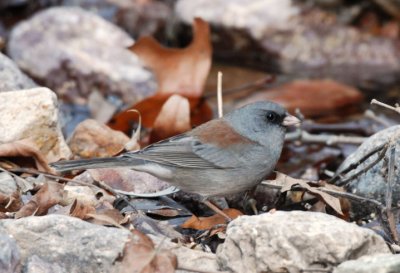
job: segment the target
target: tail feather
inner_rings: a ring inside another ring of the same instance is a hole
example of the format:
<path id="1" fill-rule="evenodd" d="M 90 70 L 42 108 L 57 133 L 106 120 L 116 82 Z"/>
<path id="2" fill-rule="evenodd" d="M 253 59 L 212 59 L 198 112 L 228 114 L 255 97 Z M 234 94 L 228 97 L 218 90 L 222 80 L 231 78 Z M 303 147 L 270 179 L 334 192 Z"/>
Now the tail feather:
<path id="1" fill-rule="evenodd" d="M 133 166 L 139 164 L 138 160 L 119 157 L 112 158 L 99 158 L 89 159 L 71 160 L 61 161 L 50 164 L 50 166 L 54 168 L 58 171 L 80 170 L 87 169 L 105 168 L 120 167 L 126 167 Z"/>

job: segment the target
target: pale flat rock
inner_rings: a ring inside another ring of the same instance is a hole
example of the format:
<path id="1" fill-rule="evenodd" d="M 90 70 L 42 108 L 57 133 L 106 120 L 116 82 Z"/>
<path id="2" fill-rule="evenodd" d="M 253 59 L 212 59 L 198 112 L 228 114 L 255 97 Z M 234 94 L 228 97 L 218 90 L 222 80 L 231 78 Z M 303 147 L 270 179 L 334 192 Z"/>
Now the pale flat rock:
<path id="1" fill-rule="evenodd" d="M 0 53 L 0 91 L 11 91 L 24 89 L 33 88 L 37 86 L 30 78 L 23 73 L 13 61 L 6 56 Z"/>
<path id="2" fill-rule="evenodd" d="M 88 223 L 77 218 L 59 215 L 49 215 L 47 216 L 37 217 L 33 216 L 14 220 L 9 219 L 0 221 L 0 228 L 2 228 L 15 239 L 19 247 L 21 254 L 21 261 L 25 268 L 26 272 L 34 273 L 45 272 L 75 272 L 114 272 L 114 267 L 117 260 L 123 252 L 124 246 L 129 239 L 131 235 L 128 230 L 115 228 L 109 228 L 102 226 Z M 64 271 L 58 271 L 61 267 Z"/>
<path id="3" fill-rule="evenodd" d="M 368 273 L 372 272 L 377 273 L 396 273 L 400 272 L 400 254 L 395 255 L 391 254 L 379 254 L 377 255 L 365 256 L 358 259 L 354 260 L 347 261 L 339 265 L 332 273 Z"/>
<path id="4" fill-rule="evenodd" d="M 257 216 L 241 216 L 230 223 L 228 227 L 225 242 L 217 249 L 217 257 L 222 269 L 234 272 L 283 272 L 297 273 L 309 268 L 320 269 L 330 268 L 350 259 L 356 259 L 362 256 L 381 253 L 391 253 L 383 239 L 371 230 L 344 221 L 336 217 L 321 213 L 294 211 L 288 212 L 278 211 L 274 213 L 268 213 Z"/>
<path id="5" fill-rule="evenodd" d="M 62 158 L 68 158 L 72 155 L 67 145 L 62 134 L 58 121 L 58 103 L 57 98 L 54 92 L 47 88 L 35 88 L 31 89 L 0 93 L 0 129 L 0 144 L 7 143 L 19 140 L 28 139 L 35 145 L 50 162 L 56 161 Z"/>
<path id="6" fill-rule="evenodd" d="M 154 93 L 156 87 L 151 73 L 142 67 L 137 56 L 126 48 L 134 43 L 133 39 L 124 31 L 95 14 L 76 7 L 54 7 L 37 13 L 31 18 L 18 24 L 11 32 L 8 47 L 8 52 L 17 65 L 33 77 L 41 81 L 47 86 L 51 88 L 58 94 L 73 101 L 85 100 L 91 92 L 96 91 L 106 96 L 111 95 L 121 96 L 126 103 L 133 103 Z"/>

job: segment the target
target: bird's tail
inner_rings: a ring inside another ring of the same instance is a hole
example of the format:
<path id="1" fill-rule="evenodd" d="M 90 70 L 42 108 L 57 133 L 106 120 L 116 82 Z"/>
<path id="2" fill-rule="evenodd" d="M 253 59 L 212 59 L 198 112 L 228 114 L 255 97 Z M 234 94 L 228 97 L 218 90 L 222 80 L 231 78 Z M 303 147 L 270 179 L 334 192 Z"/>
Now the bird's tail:
<path id="1" fill-rule="evenodd" d="M 109 158 L 97 158 L 91 159 L 69 160 L 61 161 L 50 164 L 50 166 L 61 172 L 64 171 L 74 170 L 91 169 L 102 168 L 123 167 L 127 167 L 135 165 L 140 162 L 135 163 L 136 159 L 132 159 L 117 157 Z"/>

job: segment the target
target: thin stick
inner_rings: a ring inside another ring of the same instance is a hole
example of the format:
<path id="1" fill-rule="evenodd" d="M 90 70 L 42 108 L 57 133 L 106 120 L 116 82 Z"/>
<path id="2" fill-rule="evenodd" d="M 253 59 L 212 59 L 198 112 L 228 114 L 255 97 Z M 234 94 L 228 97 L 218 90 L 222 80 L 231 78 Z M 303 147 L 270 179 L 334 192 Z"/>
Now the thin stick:
<path id="1" fill-rule="evenodd" d="M 223 107 L 222 94 L 222 79 L 223 75 L 221 71 L 219 71 L 218 74 L 217 91 L 218 110 L 218 117 L 221 118 L 223 117 Z"/>
<path id="2" fill-rule="evenodd" d="M 297 131 L 286 134 L 285 139 L 285 141 L 300 141 L 303 143 L 319 143 L 329 145 L 335 145 L 340 143 L 353 144 L 360 144 L 366 140 L 366 138 L 362 137 L 345 136 L 329 135 L 321 135 L 311 134 L 301 129 L 297 130 Z"/>
<path id="3" fill-rule="evenodd" d="M 382 203 L 376 200 L 368 198 L 363 197 L 346 192 L 343 192 L 329 189 L 321 187 L 317 188 L 321 191 L 336 197 L 341 197 L 360 203 L 370 203 L 376 207 L 380 209 L 384 208 L 383 207 Z M 282 186 L 277 184 L 271 183 L 269 182 L 272 180 L 266 180 L 261 182 L 261 185 L 265 186 L 272 189 L 281 190 Z M 305 189 L 304 189 L 299 186 L 300 187 L 296 187 L 297 190 L 307 190 Z"/>
<path id="4" fill-rule="evenodd" d="M 372 99 L 371 102 L 371 104 L 375 104 L 383 107 L 394 111 L 400 114 L 400 107 L 397 105 L 394 107 L 379 101 L 375 99 Z"/>
<path id="5" fill-rule="evenodd" d="M 386 194 L 386 211 L 389 229 L 391 235 L 395 243 L 399 244 L 399 236 L 397 231 L 395 218 L 392 209 L 392 195 L 393 187 L 395 176 L 395 161 L 396 145 L 393 140 L 392 143 L 389 154 L 388 171 L 387 181 Z"/>
<path id="6" fill-rule="evenodd" d="M 382 144 L 377 147 L 369 152 L 365 155 L 357 162 L 351 164 L 340 172 L 340 173 L 335 174 L 329 181 L 331 183 L 341 178 L 343 179 L 343 176 L 350 172 L 350 171 L 355 169 L 364 162 L 370 157 L 375 154 L 386 148 L 387 150 L 387 143 L 383 143 L 385 144 Z"/>

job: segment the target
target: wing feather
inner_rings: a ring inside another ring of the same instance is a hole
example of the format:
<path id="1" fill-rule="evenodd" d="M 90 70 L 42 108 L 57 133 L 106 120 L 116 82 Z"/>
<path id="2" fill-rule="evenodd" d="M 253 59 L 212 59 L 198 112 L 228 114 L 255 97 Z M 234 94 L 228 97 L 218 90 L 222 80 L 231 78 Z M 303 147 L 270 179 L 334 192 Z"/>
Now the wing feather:
<path id="1" fill-rule="evenodd" d="M 237 153 L 231 153 L 211 145 L 204 144 L 194 137 L 186 134 L 183 134 L 155 143 L 137 152 L 124 153 L 123 157 L 139 158 L 151 162 L 173 167 L 186 168 L 208 169 L 223 168 L 230 168 L 237 167 L 238 165 Z"/>

